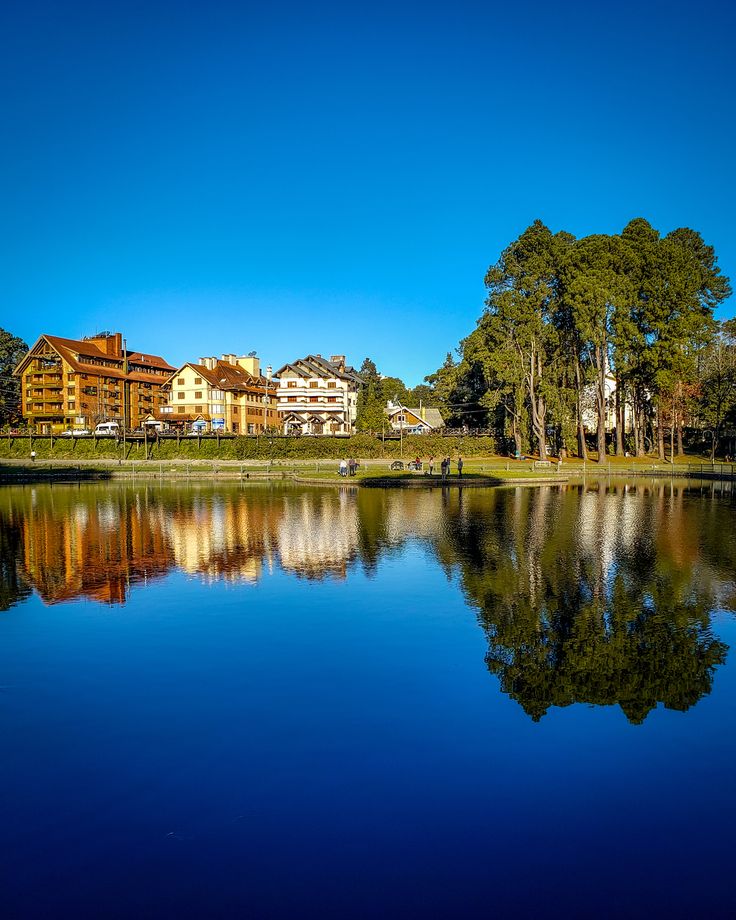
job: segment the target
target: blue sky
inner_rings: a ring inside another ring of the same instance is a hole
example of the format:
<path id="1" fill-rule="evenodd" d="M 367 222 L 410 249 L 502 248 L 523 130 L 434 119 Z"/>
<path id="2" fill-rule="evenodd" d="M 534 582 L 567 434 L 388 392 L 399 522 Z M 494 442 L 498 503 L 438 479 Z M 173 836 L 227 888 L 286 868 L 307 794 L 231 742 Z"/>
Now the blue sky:
<path id="1" fill-rule="evenodd" d="M 483 273 L 504 246 L 536 218 L 579 235 L 618 231 L 634 216 L 645 216 L 662 231 L 692 225 L 716 248 L 724 273 L 736 278 L 734 163 L 736 157 L 734 9 L 726 2 L 550 3 L 157 3 L 31 3 L 5 3 L 0 14 L 0 100 L 4 138 L 0 150 L 0 324 L 31 342 L 43 331 L 73 337 L 107 328 L 120 329 L 134 348 L 162 354 L 175 364 L 203 355 L 255 350 L 274 367 L 308 352 L 343 353 L 356 365 L 369 354 L 383 371 L 417 384 L 469 332 L 483 309 Z M 735 313 L 733 297 L 720 315 Z"/>

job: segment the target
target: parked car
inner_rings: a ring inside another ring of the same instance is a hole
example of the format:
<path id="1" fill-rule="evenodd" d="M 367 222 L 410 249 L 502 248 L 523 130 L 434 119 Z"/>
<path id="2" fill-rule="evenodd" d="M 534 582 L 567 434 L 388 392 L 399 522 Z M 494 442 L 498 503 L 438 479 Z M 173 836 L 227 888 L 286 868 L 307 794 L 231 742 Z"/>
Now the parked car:
<path id="1" fill-rule="evenodd" d="M 87 436 L 91 434 L 91 430 L 84 428 L 77 428 L 71 429 L 62 432 L 62 436 L 67 437 L 72 437 Z"/>
<path id="2" fill-rule="evenodd" d="M 117 436 L 120 430 L 120 426 L 118 422 L 112 421 L 110 422 L 104 422 L 97 425 L 94 432 L 96 436 Z"/>

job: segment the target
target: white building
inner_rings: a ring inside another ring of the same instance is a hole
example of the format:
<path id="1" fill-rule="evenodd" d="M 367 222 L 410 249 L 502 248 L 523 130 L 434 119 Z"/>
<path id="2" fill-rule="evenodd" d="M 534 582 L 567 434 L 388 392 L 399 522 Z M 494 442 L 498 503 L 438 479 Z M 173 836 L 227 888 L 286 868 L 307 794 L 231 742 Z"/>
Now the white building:
<path id="1" fill-rule="evenodd" d="M 586 431 L 593 432 L 597 431 L 598 417 L 596 405 L 597 387 L 597 382 L 591 382 L 584 388 L 582 396 L 582 420 Z M 605 430 L 611 432 L 616 426 L 615 402 L 616 388 L 616 379 L 612 374 L 607 373 L 604 381 L 606 413 L 605 418 Z M 632 429 L 633 423 L 631 409 L 627 401 L 624 408 L 624 428 L 627 432 Z"/>
<path id="2" fill-rule="evenodd" d="M 353 432 L 357 411 L 357 396 L 363 381 L 352 367 L 346 365 L 344 355 L 332 355 L 329 361 L 318 355 L 309 355 L 285 365 L 276 372 L 279 383 L 277 396 L 279 417 L 284 433 L 300 432 L 304 434 L 349 434 Z"/>

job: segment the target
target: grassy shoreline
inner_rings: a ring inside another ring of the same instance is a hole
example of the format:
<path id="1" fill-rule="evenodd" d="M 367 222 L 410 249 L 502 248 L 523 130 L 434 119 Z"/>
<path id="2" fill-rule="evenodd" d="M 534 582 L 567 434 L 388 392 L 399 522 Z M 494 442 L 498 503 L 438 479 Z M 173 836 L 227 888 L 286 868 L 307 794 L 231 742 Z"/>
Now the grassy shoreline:
<path id="1" fill-rule="evenodd" d="M 108 458 L 38 458 L 33 462 L 27 458 L 0 458 L 0 483 L 18 482 L 99 479 L 233 480 L 238 481 L 285 480 L 324 485 L 363 485 L 377 487 L 417 487 L 443 486 L 440 475 L 429 476 L 424 472 L 393 471 L 389 469 L 391 459 L 374 459 L 362 460 L 356 477 L 339 477 L 336 460 L 252 460 L 171 458 L 164 460 L 127 460 Z M 496 456 L 469 458 L 465 461 L 462 479 L 457 476 L 455 464 L 446 485 L 488 486 L 506 482 L 565 482 L 572 478 L 617 476 L 624 477 L 644 476 L 736 479 L 736 465 L 705 462 L 690 456 L 672 464 L 650 459 L 613 458 L 603 466 L 574 460 L 539 468 L 532 459 L 518 461 Z"/>

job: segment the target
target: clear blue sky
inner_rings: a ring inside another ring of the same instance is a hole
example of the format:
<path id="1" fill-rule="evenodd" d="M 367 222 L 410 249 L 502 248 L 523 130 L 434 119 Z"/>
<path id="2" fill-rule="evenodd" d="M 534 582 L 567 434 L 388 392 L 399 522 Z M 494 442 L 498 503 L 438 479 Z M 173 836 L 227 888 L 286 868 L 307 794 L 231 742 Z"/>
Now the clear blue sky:
<path id="1" fill-rule="evenodd" d="M 736 159 L 734 7 L 727 2 L 509 3 L 283 3 L 7 2 L 0 13 L 0 67 L 3 140 L 0 146 L 0 324 L 31 342 L 43 331 L 72 337 L 106 328 L 121 329 L 130 346 L 162 354 L 175 364 L 206 354 L 256 351 L 275 367 L 306 352 L 344 353 L 356 364 L 369 354 L 383 371 L 419 383 L 471 329 L 483 308 L 483 272 L 534 218 L 579 235 L 620 230 L 631 217 L 644 216 L 664 232 L 687 224 L 715 245 L 723 271 L 736 278 L 734 163 Z M 733 298 L 720 315 L 733 315 Z"/>

